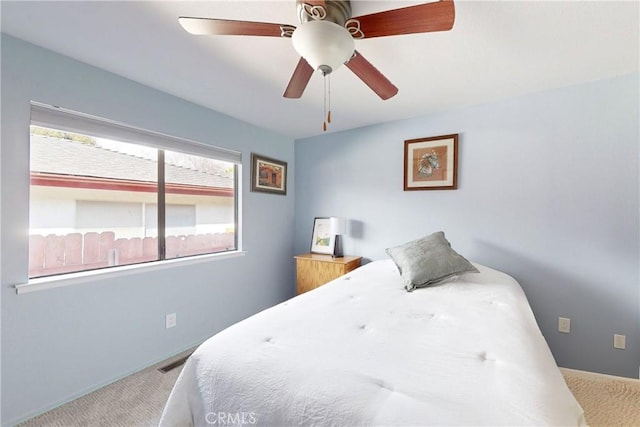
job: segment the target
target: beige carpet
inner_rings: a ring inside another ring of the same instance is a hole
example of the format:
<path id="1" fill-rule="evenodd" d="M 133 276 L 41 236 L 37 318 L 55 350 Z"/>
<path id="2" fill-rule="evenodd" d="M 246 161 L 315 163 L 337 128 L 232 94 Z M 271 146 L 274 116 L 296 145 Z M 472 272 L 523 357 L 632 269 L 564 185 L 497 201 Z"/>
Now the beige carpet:
<path id="1" fill-rule="evenodd" d="M 165 402 L 181 370 L 181 366 L 165 374 L 158 372 L 157 368 L 165 365 L 190 353 L 185 352 L 64 405 L 22 423 L 20 427 L 56 427 L 97 426 L 112 427 L 157 426 Z M 590 426 L 595 427 L 608 426 L 640 427 L 640 380 L 620 378 L 560 368 L 568 385 L 585 411 L 585 417 Z"/>
<path id="2" fill-rule="evenodd" d="M 622 378 L 560 368 L 570 389 L 584 410 L 587 423 L 592 427 L 635 426 L 640 426 L 640 380 Z"/>
<path id="3" fill-rule="evenodd" d="M 165 403 L 176 380 L 182 369 L 182 365 L 166 373 L 159 372 L 158 368 L 166 365 L 189 354 L 190 350 L 127 377 L 20 424 L 19 427 L 85 427 L 114 427 L 157 426 Z"/>

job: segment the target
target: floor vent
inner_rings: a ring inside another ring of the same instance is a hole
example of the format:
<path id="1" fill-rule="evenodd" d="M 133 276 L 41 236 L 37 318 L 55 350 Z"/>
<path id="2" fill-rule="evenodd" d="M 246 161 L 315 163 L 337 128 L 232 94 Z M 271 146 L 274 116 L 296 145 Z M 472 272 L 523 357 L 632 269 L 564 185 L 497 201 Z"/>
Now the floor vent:
<path id="1" fill-rule="evenodd" d="M 162 373 L 166 373 L 170 371 L 183 365 L 186 361 L 190 355 L 190 354 L 188 355 L 176 360 L 173 362 L 159 368 L 157 369 Z"/>

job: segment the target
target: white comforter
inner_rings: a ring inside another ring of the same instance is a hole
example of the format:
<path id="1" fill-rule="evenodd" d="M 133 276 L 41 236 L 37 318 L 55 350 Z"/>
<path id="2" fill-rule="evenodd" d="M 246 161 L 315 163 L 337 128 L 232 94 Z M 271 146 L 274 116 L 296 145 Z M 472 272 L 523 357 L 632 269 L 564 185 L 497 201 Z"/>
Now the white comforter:
<path id="1" fill-rule="evenodd" d="M 326 285 L 266 310 L 219 333 L 202 344 L 188 360 L 167 402 L 161 421 L 161 426 L 252 425 L 294 426 L 301 425 L 329 425 L 352 426 L 375 425 L 543 425 L 566 426 L 584 424 L 583 412 L 566 385 L 534 318 L 523 291 L 515 280 L 503 273 L 476 264 L 481 273 L 471 273 L 443 284 L 406 292 L 393 261 L 385 260 L 368 264 Z"/>

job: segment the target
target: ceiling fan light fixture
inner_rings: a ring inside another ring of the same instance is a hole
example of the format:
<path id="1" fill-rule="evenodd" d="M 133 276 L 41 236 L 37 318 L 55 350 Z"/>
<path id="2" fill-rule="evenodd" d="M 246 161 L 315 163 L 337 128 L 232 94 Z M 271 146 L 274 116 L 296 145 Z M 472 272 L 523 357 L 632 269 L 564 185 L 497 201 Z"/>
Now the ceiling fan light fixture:
<path id="1" fill-rule="evenodd" d="M 321 70 L 323 74 L 328 74 L 337 69 L 352 57 L 355 47 L 354 40 L 348 30 L 341 26 L 332 22 L 319 20 L 307 22 L 300 26 L 293 32 L 292 39 L 292 43 L 295 49 L 309 64 L 315 70 Z"/>

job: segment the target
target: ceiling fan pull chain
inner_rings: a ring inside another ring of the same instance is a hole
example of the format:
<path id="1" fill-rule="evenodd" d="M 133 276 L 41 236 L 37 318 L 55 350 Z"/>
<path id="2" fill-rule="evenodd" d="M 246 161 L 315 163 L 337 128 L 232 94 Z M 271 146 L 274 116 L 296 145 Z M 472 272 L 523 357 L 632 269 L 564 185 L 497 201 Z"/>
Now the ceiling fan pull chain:
<path id="1" fill-rule="evenodd" d="M 328 97 L 327 95 L 328 101 L 327 123 L 331 123 L 331 74 L 329 74 L 328 81 Z"/>
<path id="2" fill-rule="evenodd" d="M 323 122 L 323 131 L 327 131 L 327 123 L 328 122 L 324 121 L 324 117 L 326 117 L 327 107 L 327 74 L 323 72 L 323 91 L 324 101 Z"/>

